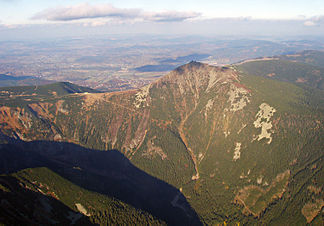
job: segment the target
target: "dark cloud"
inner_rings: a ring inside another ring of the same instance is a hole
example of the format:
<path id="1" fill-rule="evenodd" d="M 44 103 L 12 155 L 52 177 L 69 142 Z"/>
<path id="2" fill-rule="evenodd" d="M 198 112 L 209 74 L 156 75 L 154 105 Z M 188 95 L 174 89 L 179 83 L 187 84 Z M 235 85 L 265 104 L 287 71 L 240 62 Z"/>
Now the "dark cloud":
<path id="1" fill-rule="evenodd" d="M 91 5 L 86 3 L 77 5 L 66 7 L 47 9 L 36 14 L 32 19 L 44 19 L 50 21 L 68 21 L 84 19 L 103 18 L 126 19 L 134 19 L 146 21 L 166 22 L 175 21 L 182 21 L 200 16 L 200 13 L 192 12 L 179 12 L 175 11 L 155 12 L 147 12 L 140 9 L 129 9 L 117 8 L 109 4 Z"/>

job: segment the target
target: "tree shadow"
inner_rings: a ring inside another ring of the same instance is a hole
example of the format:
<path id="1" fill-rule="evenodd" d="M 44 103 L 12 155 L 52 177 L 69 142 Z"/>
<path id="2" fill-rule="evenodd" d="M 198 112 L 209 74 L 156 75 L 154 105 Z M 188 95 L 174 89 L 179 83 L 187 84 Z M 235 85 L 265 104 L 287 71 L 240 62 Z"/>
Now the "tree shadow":
<path id="1" fill-rule="evenodd" d="M 200 219 L 181 192 L 171 185 L 148 174 L 135 166 L 120 152 L 115 150 L 107 151 L 101 151 L 85 148 L 75 144 L 62 142 L 42 141 L 25 142 L 15 140 L 8 143 L 0 145 L 0 173 L 10 173 L 27 168 L 42 167 L 46 167 L 75 184 L 85 189 L 113 197 L 131 205 L 138 209 L 144 210 L 171 225 L 201 225 Z"/>

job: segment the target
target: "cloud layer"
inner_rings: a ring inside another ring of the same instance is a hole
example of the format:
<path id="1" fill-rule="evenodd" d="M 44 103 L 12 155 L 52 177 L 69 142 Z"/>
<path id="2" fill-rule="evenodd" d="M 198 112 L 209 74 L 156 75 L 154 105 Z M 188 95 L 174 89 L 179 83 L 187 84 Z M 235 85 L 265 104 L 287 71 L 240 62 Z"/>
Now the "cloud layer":
<path id="1" fill-rule="evenodd" d="M 107 18 L 129 20 L 129 19 L 134 20 L 150 21 L 159 22 L 165 22 L 182 21 L 199 17 L 202 14 L 195 12 L 181 12 L 175 11 L 153 12 L 149 12 L 134 8 L 126 9 L 121 8 L 117 8 L 109 4 L 93 5 L 87 3 L 72 6 L 56 8 L 47 9 L 36 14 L 32 19 L 44 19 L 50 21 L 69 21 L 85 19 L 102 18 Z"/>
<path id="2" fill-rule="evenodd" d="M 321 26 L 319 25 L 324 24 L 324 16 L 315 16 L 317 17 L 313 17 L 305 21 L 304 24 L 306 26 Z"/>

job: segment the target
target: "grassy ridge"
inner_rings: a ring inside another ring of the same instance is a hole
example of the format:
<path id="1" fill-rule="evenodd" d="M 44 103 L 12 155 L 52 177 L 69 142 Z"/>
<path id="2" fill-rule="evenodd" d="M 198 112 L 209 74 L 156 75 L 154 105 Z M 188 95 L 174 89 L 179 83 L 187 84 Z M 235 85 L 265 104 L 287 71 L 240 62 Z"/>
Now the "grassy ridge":
<path id="1" fill-rule="evenodd" d="M 324 89 L 324 69 L 322 68 L 303 63 L 299 63 L 295 62 L 280 60 L 267 60 L 263 61 L 253 61 L 241 64 L 236 67 L 243 72 L 248 74 L 267 77 L 282 81 L 295 83 L 296 84 L 309 86 L 313 88 Z"/>
<path id="2" fill-rule="evenodd" d="M 307 64 L 323 68 L 324 66 L 323 64 L 324 60 L 324 53 L 323 51 L 307 50 L 306 51 L 300 52 L 295 54 L 278 56 L 280 59 L 285 60 L 296 62 L 306 63 Z"/>

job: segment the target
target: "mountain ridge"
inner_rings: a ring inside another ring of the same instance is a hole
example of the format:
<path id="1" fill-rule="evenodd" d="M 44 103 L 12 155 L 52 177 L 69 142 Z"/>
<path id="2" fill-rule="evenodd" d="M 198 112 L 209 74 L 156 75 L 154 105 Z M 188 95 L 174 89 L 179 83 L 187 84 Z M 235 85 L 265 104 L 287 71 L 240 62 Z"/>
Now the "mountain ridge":
<path id="1" fill-rule="evenodd" d="M 141 170 L 177 188 L 197 213 L 203 224 L 227 223 L 256 223 L 267 224 L 281 218 L 283 223 L 305 223 L 309 221 L 321 222 L 323 214 L 318 210 L 321 203 L 321 192 L 311 195 L 307 187 L 312 186 L 318 189 L 324 184 L 321 178 L 323 171 L 323 155 L 321 151 L 324 119 L 323 104 L 320 100 L 321 90 L 317 90 L 318 96 L 314 95 L 311 87 L 298 86 L 293 82 L 285 82 L 266 76 L 242 73 L 237 66 L 217 67 L 191 61 L 147 86 L 140 89 L 114 93 L 78 93 L 39 100 L 36 95 L 32 101 L 25 103 L 11 102 L 11 106 L 3 104 L 0 114 L 0 130 L 2 134 L 28 142 L 38 140 L 55 141 L 60 143 L 69 142 L 91 149 L 106 151 L 114 149 L 120 152 Z M 294 212 L 295 219 L 289 217 Z M 295 197 L 292 201 L 288 197 Z"/>
<path id="2" fill-rule="evenodd" d="M 18 86 L 37 85 L 42 85 L 54 83 L 54 81 L 46 80 L 31 76 L 13 76 L 5 74 L 0 74 L 0 79 L 1 83 L 0 86 L 3 87 Z"/>

